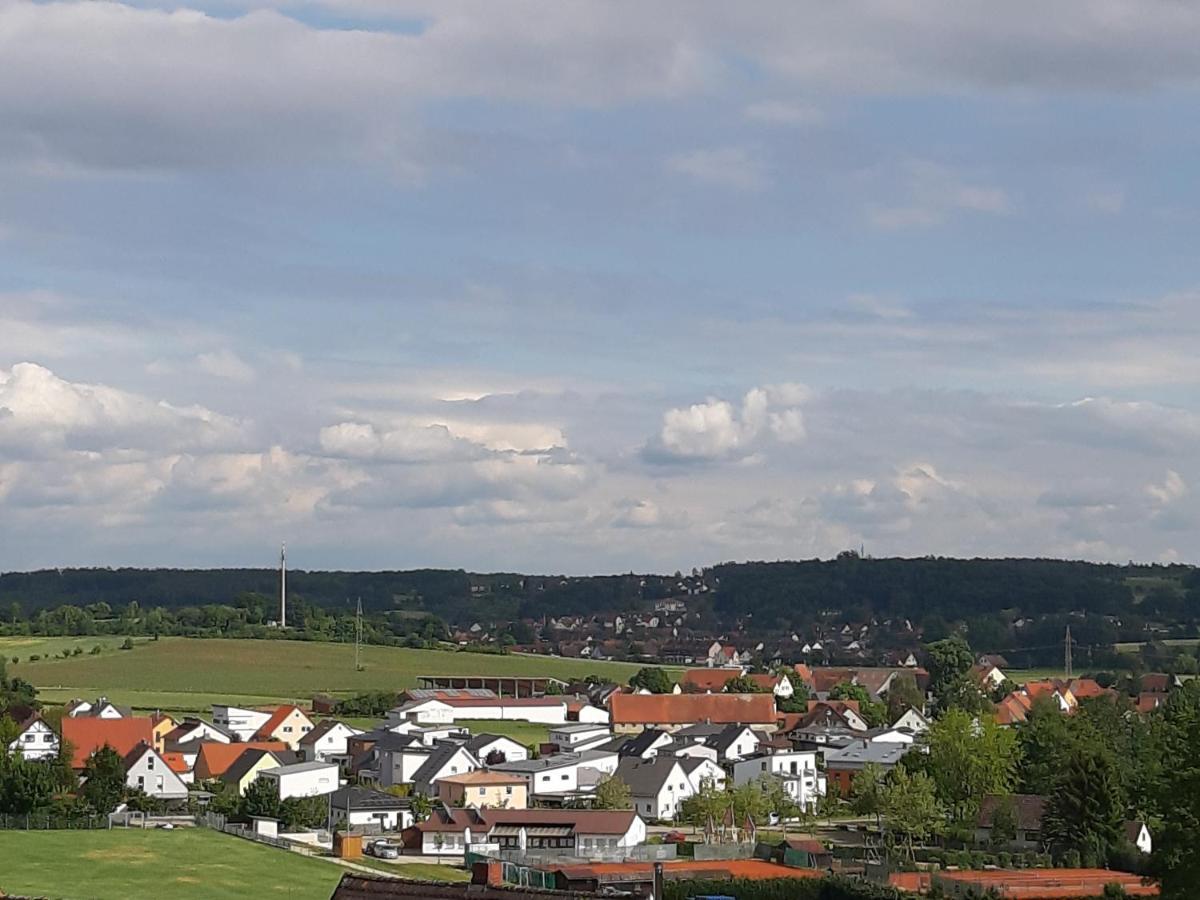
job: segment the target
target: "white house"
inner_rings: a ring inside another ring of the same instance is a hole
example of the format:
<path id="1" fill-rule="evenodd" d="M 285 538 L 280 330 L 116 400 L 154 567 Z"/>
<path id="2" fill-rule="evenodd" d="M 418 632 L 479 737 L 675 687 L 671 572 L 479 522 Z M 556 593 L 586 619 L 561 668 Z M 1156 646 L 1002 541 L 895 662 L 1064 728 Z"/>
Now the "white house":
<path id="1" fill-rule="evenodd" d="M 815 811 L 818 801 L 826 792 L 826 780 L 824 774 L 818 771 L 815 751 L 780 751 L 773 753 L 757 754 L 735 762 L 732 767 L 735 787 L 747 784 L 766 776 L 779 778 L 789 796 L 798 804 L 811 811 Z"/>
<path id="2" fill-rule="evenodd" d="M 1153 849 L 1152 837 L 1146 824 L 1141 821 L 1126 821 L 1124 825 L 1125 835 L 1128 841 L 1144 854 L 1151 854 Z"/>
<path id="3" fill-rule="evenodd" d="M 347 759 L 347 742 L 350 737 L 364 733 L 336 720 L 323 720 L 315 725 L 312 730 L 300 737 L 299 748 L 306 761 L 341 762 Z"/>
<path id="4" fill-rule="evenodd" d="M 426 855 L 462 855 L 468 847 L 482 845 L 499 850 L 517 850 L 585 857 L 604 852 L 619 856 L 626 855 L 621 852 L 640 845 L 646 841 L 646 826 L 642 818 L 632 810 L 589 810 L 540 808 L 520 810 L 488 808 L 471 809 L 437 806 L 427 820 L 415 826 L 421 834 L 421 850 Z"/>
<path id="5" fill-rule="evenodd" d="M 14 753 L 20 753 L 25 760 L 35 760 L 52 758 L 57 755 L 60 745 L 58 735 L 39 715 L 35 714 L 20 725 L 16 739 L 10 743 L 9 750 Z"/>
<path id="6" fill-rule="evenodd" d="M 222 743 L 230 743 L 232 739 L 232 734 L 224 729 L 198 718 L 186 718 L 165 736 L 165 741 L 173 743 L 183 744 L 195 741 L 208 741 Z"/>
<path id="7" fill-rule="evenodd" d="M 558 726 L 550 729 L 548 738 L 550 743 L 557 744 L 561 749 L 574 751 L 593 748 L 611 739 L 612 735 L 610 730 L 603 724 L 572 723 Z"/>
<path id="8" fill-rule="evenodd" d="M 429 796 L 437 793 L 435 785 L 439 779 L 448 775 L 464 774 L 479 768 L 479 762 L 464 746 L 452 743 L 443 743 L 434 748 L 425 761 L 413 774 L 412 778 L 414 791 Z"/>
<path id="9" fill-rule="evenodd" d="M 922 713 L 915 709 L 910 707 L 893 724 L 893 728 L 902 728 L 917 734 L 922 734 L 928 731 L 929 727 L 929 721 Z"/>
<path id="10" fill-rule="evenodd" d="M 294 751 L 299 748 L 300 740 L 313 729 L 313 722 L 299 707 L 292 705 L 280 706 L 273 711 L 268 719 L 255 734 L 254 739 L 261 741 L 280 741 L 288 745 L 289 749 Z"/>
<path id="11" fill-rule="evenodd" d="M 66 715 L 71 718 L 84 717 L 111 719 L 127 717 L 129 712 L 120 708 L 106 698 L 101 697 L 94 701 L 75 700 L 66 705 Z"/>
<path id="12" fill-rule="evenodd" d="M 272 712 L 251 709 L 234 706 L 214 704 L 212 708 L 212 718 L 214 724 L 236 736 L 239 741 L 249 741 L 272 718 Z"/>
<path id="13" fill-rule="evenodd" d="M 340 787 L 339 768 L 336 764 L 313 761 L 282 766 L 262 770 L 258 775 L 258 779 L 265 779 L 273 784 L 280 800 L 296 797 L 305 797 L 320 796 L 333 793 Z"/>
<path id="14" fill-rule="evenodd" d="M 409 798 L 396 797 L 390 794 L 358 787 L 350 786 L 335 791 L 329 796 L 330 826 L 342 823 L 354 828 L 360 828 L 372 831 L 398 831 L 413 826 L 414 819 Z"/>
<path id="15" fill-rule="evenodd" d="M 542 795 L 556 795 L 592 792 L 603 776 L 613 774 L 618 769 L 619 757 L 616 752 L 594 749 L 577 753 L 567 752 L 532 760 L 517 761 L 491 766 L 491 770 L 504 772 L 525 778 L 528 788 L 528 796 L 531 801 Z"/>
<path id="16" fill-rule="evenodd" d="M 679 813 L 683 801 L 696 793 L 678 758 L 660 755 L 647 760 L 628 757 L 622 761 L 613 776 L 625 783 L 629 788 L 635 810 L 644 818 L 659 820 L 674 820 Z"/>
<path id="17" fill-rule="evenodd" d="M 525 760 L 529 758 L 529 749 L 524 745 L 507 736 L 486 733 L 482 733 L 468 738 L 464 745 L 481 764 L 490 765 L 506 762 L 512 762 Z"/>
<path id="18" fill-rule="evenodd" d="M 698 793 L 706 781 L 711 783 L 719 790 L 724 788 L 727 778 L 725 770 L 718 764 L 708 758 L 677 757 L 684 773 L 688 779 L 694 793 Z"/>
<path id="19" fill-rule="evenodd" d="M 164 759 L 149 745 L 142 743 L 132 749 L 124 758 L 127 785 L 143 792 L 149 796 L 164 800 L 185 800 L 188 795 L 188 787 L 177 774 L 172 771 Z"/>
<path id="20" fill-rule="evenodd" d="M 453 724 L 455 717 L 454 709 L 448 704 L 436 699 L 426 699 L 409 701 L 388 711 L 386 717 L 388 723 L 395 724 L 405 721 L 415 722 L 419 725 L 442 725 Z"/>
<path id="21" fill-rule="evenodd" d="M 609 712 L 601 707 L 591 704 L 584 704 L 577 712 L 578 722 L 588 724 L 604 724 L 609 722 L 611 718 Z"/>

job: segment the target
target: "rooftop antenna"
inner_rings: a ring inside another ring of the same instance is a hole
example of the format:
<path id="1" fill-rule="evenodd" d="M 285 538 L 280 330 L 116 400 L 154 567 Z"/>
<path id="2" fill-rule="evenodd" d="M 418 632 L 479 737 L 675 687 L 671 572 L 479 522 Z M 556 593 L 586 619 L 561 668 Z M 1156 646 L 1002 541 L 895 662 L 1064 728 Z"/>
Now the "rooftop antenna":
<path id="1" fill-rule="evenodd" d="M 1068 681 L 1072 679 L 1072 659 L 1071 634 L 1069 625 L 1067 624 L 1065 638 L 1065 674 Z"/>
<path id="2" fill-rule="evenodd" d="M 286 612 L 286 541 L 281 545 L 280 558 L 280 620 L 279 625 L 281 629 L 287 627 Z"/>
<path id="3" fill-rule="evenodd" d="M 362 609 L 361 596 L 357 601 L 356 613 L 355 648 L 355 665 L 356 671 L 361 671 L 362 667 L 360 661 L 360 657 L 362 638 Z"/>

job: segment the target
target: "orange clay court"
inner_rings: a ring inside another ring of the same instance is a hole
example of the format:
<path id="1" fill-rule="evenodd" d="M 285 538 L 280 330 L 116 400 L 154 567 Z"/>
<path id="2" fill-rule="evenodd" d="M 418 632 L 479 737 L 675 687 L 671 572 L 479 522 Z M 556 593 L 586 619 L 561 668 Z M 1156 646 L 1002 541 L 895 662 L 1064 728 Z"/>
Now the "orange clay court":
<path id="1" fill-rule="evenodd" d="M 978 894 L 990 889 L 996 890 L 1001 897 L 1023 900 L 1068 900 L 1072 898 L 1092 898 L 1101 896 L 1106 886 L 1115 883 L 1120 885 L 1128 896 L 1159 896 L 1158 885 L 1144 884 L 1139 875 L 1096 869 L 1031 869 L 948 872 L 939 872 L 932 875 L 932 883 L 939 885 L 946 891 L 948 897 L 965 896 L 971 889 Z"/>
<path id="2" fill-rule="evenodd" d="M 669 878 L 716 877 L 756 880 L 784 878 L 818 878 L 824 875 L 823 871 L 784 866 L 760 860 L 715 860 L 703 861 L 681 860 L 664 862 L 664 876 Z M 572 880 L 588 878 L 602 877 L 606 880 L 650 880 L 653 876 L 653 863 L 623 862 L 619 863 L 601 863 L 562 867 L 558 870 Z"/>

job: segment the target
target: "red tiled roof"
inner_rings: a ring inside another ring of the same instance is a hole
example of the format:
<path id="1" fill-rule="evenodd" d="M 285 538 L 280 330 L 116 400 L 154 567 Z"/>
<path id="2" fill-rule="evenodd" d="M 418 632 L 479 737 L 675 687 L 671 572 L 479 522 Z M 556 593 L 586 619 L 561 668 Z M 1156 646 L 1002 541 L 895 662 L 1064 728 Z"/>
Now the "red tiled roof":
<path id="1" fill-rule="evenodd" d="M 708 722 L 715 724 L 774 724 L 776 720 L 775 700 L 772 694 L 663 694 L 659 695 L 621 694 L 611 698 L 611 714 L 613 724 L 640 725 L 684 725 Z"/>
<path id="2" fill-rule="evenodd" d="M 1079 700 L 1105 696 L 1114 696 L 1115 692 L 1110 689 L 1103 688 L 1095 680 L 1088 678 L 1080 678 L 1067 682 L 1067 689 Z"/>
<path id="3" fill-rule="evenodd" d="M 184 774 L 190 771 L 183 754 L 178 752 L 165 752 L 160 755 L 171 771 L 177 774 Z"/>
<path id="4" fill-rule="evenodd" d="M 681 687 L 689 685 L 701 691 L 709 691 L 715 693 L 723 691 L 725 683 L 730 679 L 741 675 L 741 669 L 705 668 L 693 668 L 686 671 L 680 681 Z"/>
<path id="5" fill-rule="evenodd" d="M 62 739 L 73 747 L 72 767 L 82 770 L 90 754 L 107 744 L 123 757 L 140 743 L 153 744 L 153 724 L 149 717 L 126 717 L 114 719 L 106 719 L 87 717 L 66 717 L 61 721 Z"/>
<path id="6" fill-rule="evenodd" d="M 279 741 L 258 741 L 254 742 L 234 743 L 202 742 L 195 766 L 195 774 L 197 781 L 201 781 L 220 777 L 246 750 L 253 749 L 272 751 L 288 751 L 288 745 Z"/>
<path id="7" fill-rule="evenodd" d="M 293 712 L 300 711 L 298 707 L 293 705 L 287 705 L 276 708 L 269 719 L 258 731 L 255 735 L 255 738 L 263 740 L 270 740 L 274 735 L 274 733 Z"/>

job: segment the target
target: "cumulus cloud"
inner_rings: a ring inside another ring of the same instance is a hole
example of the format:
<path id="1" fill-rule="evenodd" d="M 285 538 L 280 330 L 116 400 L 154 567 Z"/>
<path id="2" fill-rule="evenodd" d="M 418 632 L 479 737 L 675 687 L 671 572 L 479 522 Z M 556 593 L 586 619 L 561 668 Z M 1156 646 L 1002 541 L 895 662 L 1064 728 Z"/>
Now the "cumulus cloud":
<path id="1" fill-rule="evenodd" d="M 196 361 L 201 371 L 214 377 L 242 383 L 247 383 L 253 381 L 256 375 L 255 370 L 235 353 L 227 349 L 199 354 Z"/>
<path id="2" fill-rule="evenodd" d="M 653 461 L 709 461 L 745 457 L 752 453 L 762 436 L 767 435 L 782 443 L 799 443 L 806 435 L 801 405 L 809 395 L 804 385 L 783 384 L 773 386 L 753 388 L 744 396 L 739 411 L 728 401 L 714 398 L 686 407 L 673 408 L 664 413 L 661 430 L 655 439 L 647 443 L 643 453 Z"/>
<path id="3" fill-rule="evenodd" d="M 190 448 L 226 448 L 244 445 L 248 437 L 246 424 L 199 406 L 178 406 L 104 385 L 68 382 L 38 364 L 21 363 L 0 372 L 0 444 L 13 448 L 100 451 L 116 448 L 166 450 Z"/>

